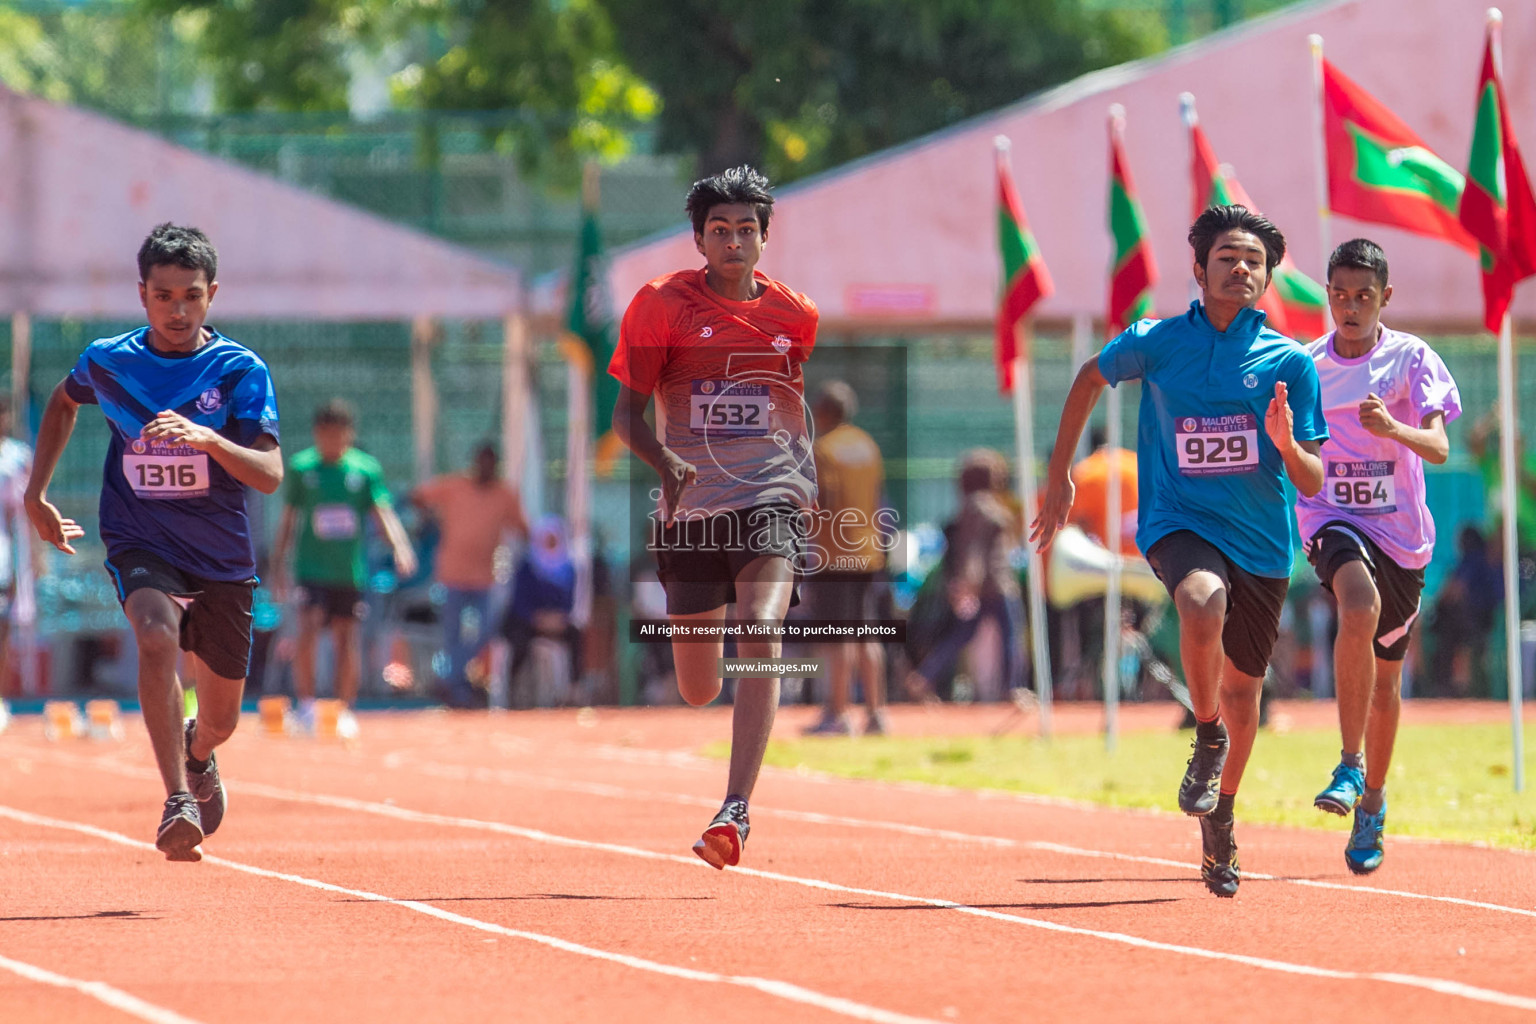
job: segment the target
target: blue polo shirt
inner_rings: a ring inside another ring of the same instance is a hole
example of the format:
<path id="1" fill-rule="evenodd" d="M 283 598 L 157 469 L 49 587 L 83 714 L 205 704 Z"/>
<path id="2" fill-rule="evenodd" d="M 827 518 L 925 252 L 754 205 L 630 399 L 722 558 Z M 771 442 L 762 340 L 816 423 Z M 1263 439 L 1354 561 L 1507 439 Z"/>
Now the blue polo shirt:
<path id="1" fill-rule="evenodd" d="M 148 327 L 92 343 L 83 353 L 63 385 L 74 402 L 99 404 L 111 430 L 99 507 L 101 536 L 110 558 L 134 548 L 155 553 L 188 574 L 214 581 L 245 581 L 255 576 L 255 560 L 243 485 L 206 454 L 182 445 L 143 441 L 140 431 L 162 410 L 173 410 L 247 448 L 263 434 L 279 439 L 277 406 L 268 367 L 255 353 L 210 328 L 210 341 L 192 353 L 169 355 L 148 345 Z"/>
<path id="2" fill-rule="evenodd" d="M 1252 308 L 1241 311 L 1224 333 L 1214 329 L 1198 301 L 1182 317 L 1140 321 L 1107 344 L 1098 357 L 1099 370 L 1112 386 L 1126 380 L 1143 380 L 1138 432 L 1139 500 L 1137 546 L 1145 552 L 1164 535 L 1189 529 L 1217 547 L 1240 568 L 1259 576 L 1288 579 L 1292 565 L 1293 511 L 1282 458 L 1264 430 L 1264 417 L 1278 381 L 1286 382 L 1297 440 L 1327 440 L 1328 434 L 1314 362 L 1302 346 L 1265 326 L 1265 314 Z"/>

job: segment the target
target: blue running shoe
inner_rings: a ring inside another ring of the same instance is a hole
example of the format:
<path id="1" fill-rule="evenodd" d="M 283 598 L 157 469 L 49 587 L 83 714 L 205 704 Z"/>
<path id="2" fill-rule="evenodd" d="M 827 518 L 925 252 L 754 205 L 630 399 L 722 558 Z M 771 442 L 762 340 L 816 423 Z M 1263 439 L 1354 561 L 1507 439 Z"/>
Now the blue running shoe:
<path id="1" fill-rule="evenodd" d="M 1341 816 L 1347 815 L 1354 810 L 1363 794 L 1365 783 L 1363 769 L 1346 764 L 1340 763 L 1334 770 L 1331 783 L 1314 799 L 1314 806 L 1318 809 Z"/>
<path id="2" fill-rule="evenodd" d="M 1346 863 L 1353 874 L 1362 875 L 1372 873 L 1381 865 L 1384 856 L 1383 845 L 1386 805 L 1385 800 L 1379 813 L 1371 814 L 1358 805 L 1354 812 L 1354 824 L 1345 852 Z"/>

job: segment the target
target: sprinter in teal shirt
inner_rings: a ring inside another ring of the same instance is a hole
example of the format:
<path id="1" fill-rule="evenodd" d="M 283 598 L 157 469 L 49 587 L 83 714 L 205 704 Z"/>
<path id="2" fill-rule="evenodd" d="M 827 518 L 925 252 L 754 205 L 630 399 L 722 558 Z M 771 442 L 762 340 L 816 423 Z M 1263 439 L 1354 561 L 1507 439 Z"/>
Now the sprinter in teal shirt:
<path id="1" fill-rule="evenodd" d="M 1255 308 L 1286 249 L 1283 235 L 1270 221 L 1240 206 L 1219 206 L 1204 211 L 1188 232 L 1202 298 L 1180 319 L 1139 322 L 1082 366 L 1066 399 L 1039 514 L 1030 537 L 1043 549 L 1066 521 L 1072 505 L 1071 458 L 1102 387 L 1133 379 L 1143 381 L 1138 438 L 1139 499 L 1137 543 L 1172 596 L 1179 613 L 1182 663 L 1197 721 L 1194 751 L 1179 789 L 1179 808 L 1201 820 L 1204 882 L 1217 896 L 1235 896 L 1240 879 L 1234 834 L 1234 799 L 1257 731 L 1262 680 L 1276 639 L 1291 566 L 1293 521 L 1286 480 L 1310 497 L 1324 485 L 1319 449 L 1327 434 L 1315 365 L 1303 347 L 1265 327 L 1265 316 Z"/>

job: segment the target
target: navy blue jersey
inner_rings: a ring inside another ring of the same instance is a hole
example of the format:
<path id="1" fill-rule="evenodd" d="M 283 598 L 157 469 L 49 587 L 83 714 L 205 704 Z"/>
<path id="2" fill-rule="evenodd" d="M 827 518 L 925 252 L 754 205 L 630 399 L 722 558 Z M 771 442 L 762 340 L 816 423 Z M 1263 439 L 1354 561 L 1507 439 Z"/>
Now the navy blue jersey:
<path id="1" fill-rule="evenodd" d="M 166 355 L 149 346 L 147 327 L 116 337 L 98 340 L 86 349 L 65 382 L 66 393 L 74 402 L 100 404 L 111 430 L 100 503 L 100 530 L 110 558 L 135 548 L 155 553 L 190 575 L 218 581 L 243 581 L 255 575 L 255 561 L 243 485 L 208 455 L 184 445 L 141 439 L 142 429 L 162 410 L 174 411 L 246 448 L 264 434 L 279 439 L 277 406 L 268 367 L 254 352 L 210 329 L 211 341 L 186 355 Z"/>

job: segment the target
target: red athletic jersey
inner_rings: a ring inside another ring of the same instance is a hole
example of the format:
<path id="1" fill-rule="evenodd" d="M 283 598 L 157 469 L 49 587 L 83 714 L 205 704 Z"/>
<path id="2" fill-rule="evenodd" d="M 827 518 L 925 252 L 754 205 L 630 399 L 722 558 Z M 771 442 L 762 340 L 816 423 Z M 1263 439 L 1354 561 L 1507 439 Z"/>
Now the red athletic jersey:
<path id="1" fill-rule="evenodd" d="M 651 281 L 636 294 L 625 314 L 609 372 L 628 388 L 656 396 L 657 434 L 662 443 L 698 468 L 698 480 L 683 493 L 680 510 L 703 514 L 775 502 L 813 507 L 816 490 L 809 418 L 805 406 L 802 366 L 814 347 L 818 313 L 812 300 L 758 273 L 761 292 L 756 299 L 739 303 L 722 297 L 707 287 L 704 269 L 679 271 Z"/>

